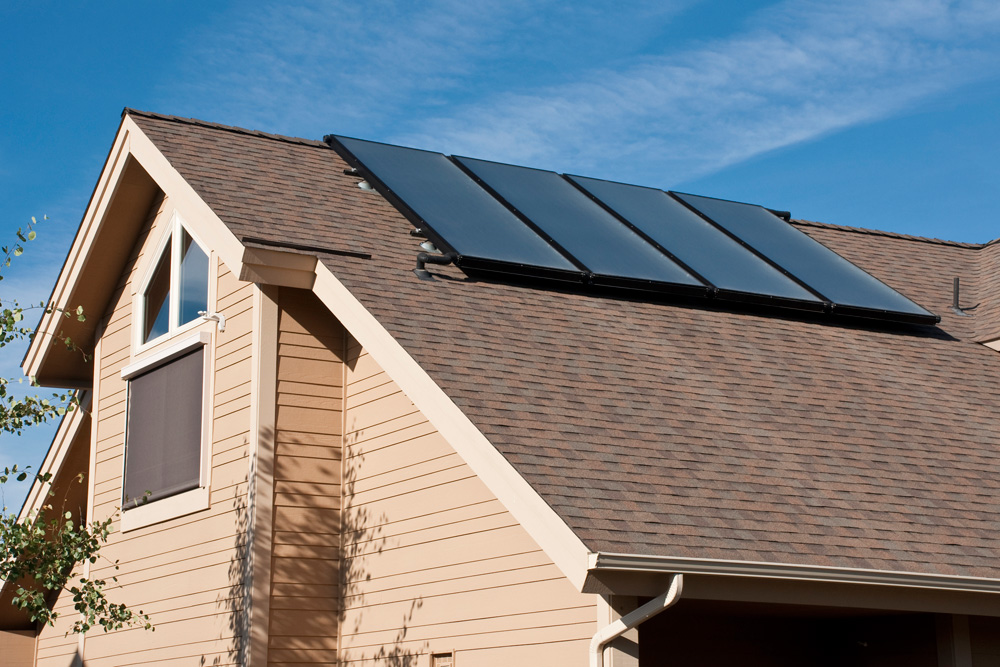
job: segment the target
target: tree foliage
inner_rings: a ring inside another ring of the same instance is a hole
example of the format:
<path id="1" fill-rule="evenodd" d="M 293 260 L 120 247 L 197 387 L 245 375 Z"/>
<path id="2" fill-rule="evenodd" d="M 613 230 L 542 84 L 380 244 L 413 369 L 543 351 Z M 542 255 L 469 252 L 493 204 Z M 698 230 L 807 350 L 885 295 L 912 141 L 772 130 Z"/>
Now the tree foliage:
<path id="1" fill-rule="evenodd" d="M 4 485 L 11 481 L 25 482 L 29 477 L 44 488 L 48 501 L 21 521 L 0 502 L 0 579 L 16 586 L 12 604 L 27 613 L 32 621 L 53 625 L 59 616 L 51 604 L 61 590 L 71 595 L 78 616 L 69 631 L 83 634 L 95 626 L 107 631 L 130 627 L 153 629 L 147 614 L 108 600 L 105 591 L 117 584 L 117 579 L 94 579 L 83 576 L 79 570 L 83 563 L 96 564 L 101 558 L 100 551 L 112 532 L 114 517 L 88 523 L 78 518 L 65 506 L 55 507 L 56 496 L 51 488 L 52 474 L 37 474 L 16 465 L 0 469 L 0 501 Z M 33 378 L 0 378 L 0 432 L 19 436 L 24 428 L 43 423 L 81 407 L 77 393 L 55 393 L 49 398 L 13 391 L 13 383 L 36 385 Z M 24 306 L 15 299 L 0 297 L 0 349 L 10 344 L 33 340 L 36 332 L 24 323 L 26 311 L 36 310 L 85 321 L 82 306 L 70 311 L 43 304 Z M 25 228 L 18 228 L 14 244 L 1 248 L 4 256 L 0 269 L 0 282 L 7 267 L 25 252 L 25 245 L 36 238 L 36 218 Z M 79 351 L 70 338 L 59 333 L 54 343 Z M 83 484 L 85 479 L 82 473 L 73 483 Z"/>

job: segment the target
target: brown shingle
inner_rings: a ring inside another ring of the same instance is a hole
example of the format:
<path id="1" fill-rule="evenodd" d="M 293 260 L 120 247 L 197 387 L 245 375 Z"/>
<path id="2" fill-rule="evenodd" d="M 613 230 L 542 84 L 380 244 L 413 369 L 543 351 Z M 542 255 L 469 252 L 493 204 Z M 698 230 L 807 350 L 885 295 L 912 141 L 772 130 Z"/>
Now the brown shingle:
<path id="1" fill-rule="evenodd" d="M 965 302 L 987 301 L 1000 280 L 1000 252 L 994 246 L 941 242 L 799 222 L 806 232 L 943 318 L 940 327 L 862 325 L 717 310 L 474 281 L 451 266 L 440 271 L 449 278 L 424 283 L 412 273 L 417 250 L 405 219 L 377 194 L 360 190 L 336 154 L 323 145 L 133 112 L 136 122 L 236 235 L 372 253 L 371 261 L 328 254 L 320 258 L 398 340 L 592 550 L 991 577 L 1000 577 L 1000 431 L 996 414 L 1000 355 L 976 343 L 988 332 L 1000 334 L 996 299 L 964 318 L 950 311 L 952 277 L 961 276 Z"/>

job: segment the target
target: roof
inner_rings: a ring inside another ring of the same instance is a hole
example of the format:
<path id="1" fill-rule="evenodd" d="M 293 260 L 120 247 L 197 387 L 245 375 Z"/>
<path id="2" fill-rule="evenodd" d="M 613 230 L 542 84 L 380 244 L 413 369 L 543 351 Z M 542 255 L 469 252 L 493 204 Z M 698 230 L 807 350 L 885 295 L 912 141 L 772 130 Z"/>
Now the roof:
<path id="1" fill-rule="evenodd" d="M 799 228 L 943 318 L 939 326 L 868 324 L 769 315 L 751 310 L 720 310 L 471 279 L 454 267 L 435 267 L 438 280 L 421 282 L 413 272 L 417 250 L 408 221 L 377 193 L 360 189 L 344 162 L 325 144 L 127 110 L 144 133 L 238 238 L 318 248 L 317 256 L 401 344 L 591 551 L 1000 578 L 1000 434 L 996 414 L 1000 355 L 977 342 L 1000 337 L 1000 305 L 988 299 L 1000 285 L 1000 251 L 995 244 L 962 244 L 798 221 Z M 984 303 L 964 317 L 950 310 L 954 276 L 961 277 L 963 306 Z M 342 252 L 370 253 L 369 260 Z"/>

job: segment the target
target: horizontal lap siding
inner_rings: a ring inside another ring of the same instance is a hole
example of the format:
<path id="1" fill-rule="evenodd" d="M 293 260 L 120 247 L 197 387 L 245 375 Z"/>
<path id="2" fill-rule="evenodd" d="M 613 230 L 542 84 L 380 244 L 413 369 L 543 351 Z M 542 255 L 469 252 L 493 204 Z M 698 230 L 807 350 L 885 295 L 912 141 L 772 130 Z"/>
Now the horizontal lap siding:
<path id="1" fill-rule="evenodd" d="M 274 480 L 274 515 L 268 665 L 336 665 L 336 643 L 339 607 L 339 595 L 342 398 L 344 333 L 342 327 L 310 292 L 282 288 L 280 292 Z"/>
<path id="2" fill-rule="evenodd" d="M 341 655 L 344 665 L 426 664 L 428 654 L 456 650 L 456 663 L 464 667 L 521 665 L 585 665 L 590 638 L 596 629 L 596 611 L 591 596 L 580 594 L 472 471 L 366 352 L 353 342 L 348 346 L 345 397 L 345 431 L 344 586 Z"/>
<path id="3" fill-rule="evenodd" d="M 85 640 L 85 660 L 88 667 L 111 665 L 237 664 L 244 630 L 243 605 L 244 550 L 247 521 L 247 452 L 250 426 L 252 285 L 241 281 L 217 260 L 216 309 L 227 317 L 226 331 L 217 335 L 216 348 L 210 352 L 214 370 L 211 408 L 214 419 L 212 433 L 210 509 L 121 534 L 119 525 L 102 553 L 108 558 L 95 565 L 91 575 L 101 577 L 117 576 L 122 587 L 111 591 L 112 598 L 149 613 L 156 632 L 135 629 L 106 634 L 90 633 Z M 132 294 L 142 277 L 136 265 L 146 267 L 169 220 L 171 210 L 167 201 L 154 221 L 152 230 L 142 238 L 107 312 L 108 325 L 101 341 L 97 419 L 94 517 L 99 520 L 115 514 L 121 502 L 127 391 L 120 370 L 131 361 L 130 348 L 133 327 Z M 65 645 L 61 630 L 56 638 L 43 634 L 39 644 L 39 656 Z M 115 571 L 110 561 L 120 561 L 120 569 Z"/>
<path id="4" fill-rule="evenodd" d="M 34 666 L 35 642 L 35 633 L 31 631 L 0 631 L 0 656 L 5 667 L 30 667 Z"/>
<path id="5" fill-rule="evenodd" d="M 93 519 L 102 520 L 115 513 L 121 501 L 121 451 L 124 438 L 125 390 L 120 378 L 120 368 L 129 363 L 131 351 L 131 290 L 136 266 L 144 252 L 153 252 L 144 248 L 166 222 L 162 221 L 164 208 L 162 204 L 159 209 L 152 211 L 145 223 L 136 246 L 117 285 L 104 318 L 105 323 L 101 339 L 101 355 L 93 360 L 97 367 L 97 379 L 98 399 L 93 407 L 93 415 L 97 421 L 96 453 L 97 465 L 96 471 L 90 471 L 94 478 L 97 496 L 94 504 Z M 52 609 L 61 615 L 54 626 L 43 626 L 37 638 L 36 659 L 38 667 L 66 667 L 71 664 L 78 648 L 78 638 L 67 634 L 76 618 L 70 593 L 61 591 Z M 111 594 L 114 601 L 125 601 L 116 592 Z M 112 548 L 109 544 L 101 551 L 106 556 Z M 117 542 L 120 536 L 116 534 L 111 537 L 111 543 Z"/>

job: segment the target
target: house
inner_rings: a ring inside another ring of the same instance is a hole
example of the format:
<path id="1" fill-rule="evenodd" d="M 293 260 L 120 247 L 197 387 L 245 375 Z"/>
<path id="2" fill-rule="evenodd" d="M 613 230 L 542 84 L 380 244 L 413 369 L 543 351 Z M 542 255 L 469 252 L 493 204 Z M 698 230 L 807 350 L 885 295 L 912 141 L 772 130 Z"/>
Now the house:
<path id="1" fill-rule="evenodd" d="M 91 407 L 64 420 L 43 466 L 79 517 L 116 517 L 116 530 L 90 576 L 119 576 L 115 597 L 148 613 L 157 629 L 65 636 L 72 601 L 61 595 L 52 604 L 67 615 L 53 627 L 34 628 L 0 600 L 0 646 L 8 665 L 408 665 L 426 667 L 497 665 L 935 665 L 964 667 L 1000 664 L 1000 390 L 1000 245 L 947 242 L 780 218 L 758 207 L 738 208 L 827 259 L 783 272 L 757 241 L 735 243 L 738 234 L 705 227 L 718 240 L 699 248 L 705 268 L 630 255 L 622 267 L 586 272 L 580 265 L 620 260 L 613 247 L 652 233 L 601 241 L 593 260 L 580 261 L 574 233 L 546 239 L 538 221 L 565 209 L 540 210 L 571 180 L 538 171 L 522 185 L 542 189 L 517 207 L 514 167 L 421 153 L 399 174 L 405 150 L 342 138 L 308 141 L 127 109 L 53 294 L 55 304 L 85 308 L 86 322 L 43 317 L 43 334 L 65 333 L 93 354 L 92 362 L 37 337 L 23 365 L 42 384 L 83 389 Z M 738 265 L 740 256 L 759 274 L 760 288 L 706 287 L 697 275 Z M 745 206 L 671 195 L 668 203 L 700 226 L 716 216 L 697 207 Z M 857 284 L 832 302 L 799 276 L 822 265 L 831 290 Z M 566 193 L 567 202 L 606 220 L 613 209 Z M 579 178 L 576 193 L 605 186 Z M 847 260 L 832 259 L 810 237 Z M 24 511 L 40 502 L 35 488 Z"/>

